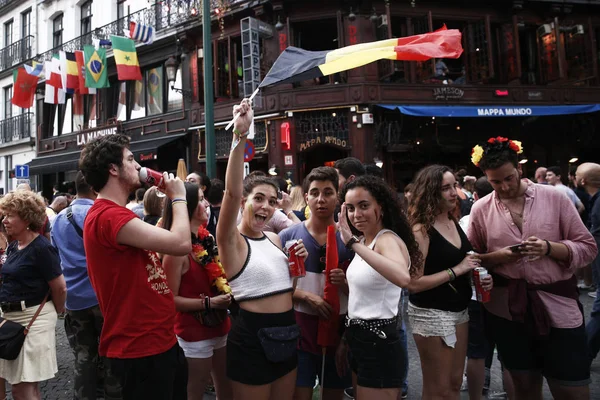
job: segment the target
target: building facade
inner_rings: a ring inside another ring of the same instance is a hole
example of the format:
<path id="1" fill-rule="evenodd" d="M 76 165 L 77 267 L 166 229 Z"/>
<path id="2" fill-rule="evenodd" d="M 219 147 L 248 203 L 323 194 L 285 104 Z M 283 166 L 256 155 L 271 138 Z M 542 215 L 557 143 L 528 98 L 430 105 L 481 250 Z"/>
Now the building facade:
<path id="1" fill-rule="evenodd" d="M 421 166 L 438 161 L 456 168 L 469 165 L 470 147 L 494 134 L 524 141 L 527 174 L 540 165 L 569 166 L 569 159 L 593 160 L 600 147 L 593 139 L 600 119 L 596 108 L 600 101 L 598 59 L 600 32 L 600 1 L 499 0 L 495 1 L 374 1 L 212 0 L 212 39 L 215 133 L 218 178 L 224 176 L 232 135 L 223 129 L 231 117 L 232 106 L 250 94 L 278 56 L 289 45 L 311 50 L 328 50 L 359 43 L 430 32 L 444 26 L 462 31 L 464 54 L 458 59 L 421 62 L 383 61 L 320 79 L 276 86 L 262 90 L 255 102 L 256 119 L 255 155 L 249 168 L 266 170 L 275 164 L 297 183 L 315 166 L 328 165 L 340 157 L 353 156 L 367 163 L 382 162 L 387 178 L 400 189 Z M 178 159 L 185 159 L 189 170 L 204 170 L 206 161 L 204 123 L 203 54 L 200 1 L 92 1 L 91 31 L 86 33 L 87 20 L 76 11 L 89 2 L 73 4 L 71 9 L 59 6 L 64 1 L 44 1 L 40 6 L 47 51 L 35 57 L 39 60 L 48 59 L 59 50 L 76 51 L 85 43 L 119 34 L 127 35 L 130 20 L 155 27 L 157 34 L 153 44 L 137 46 L 143 81 L 118 82 L 110 50 L 108 64 L 111 86 L 85 102 L 84 124 L 69 124 L 69 103 L 60 107 L 37 104 L 37 157 L 30 166 L 40 177 L 44 190 L 74 174 L 81 145 L 94 136 L 119 132 L 130 135 L 138 162 L 157 169 L 175 171 Z M 74 40 L 50 43 L 49 25 L 53 26 L 60 9 L 72 13 L 78 27 L 70 27 Z M 176 74 L 170 78 L 166 71 L 176 66 Z"/>

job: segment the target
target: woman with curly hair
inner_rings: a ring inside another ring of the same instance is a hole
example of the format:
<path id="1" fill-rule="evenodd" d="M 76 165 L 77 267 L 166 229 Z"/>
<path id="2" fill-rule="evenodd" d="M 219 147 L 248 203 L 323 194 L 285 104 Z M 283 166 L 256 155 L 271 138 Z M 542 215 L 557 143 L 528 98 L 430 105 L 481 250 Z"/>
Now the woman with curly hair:
<path id="1" fill-rule="evenodd" d="M 41 399 L 38 382 L 53 378 L 57 371 L 55 328 L 57 320 L 57 313 L 65 310 L 66 288 L 57 251 L 45 237 L 37 233 L 45 222 L 46 215 L 44 199 L 33 192 L 19 190 L 8 194 L 0 199 L 0 209 L 5 216 L 3 220 L 7 235 L 13 239 L 6 252 L 7 257 L 1 271 L 3 284 L 0 290 L 0 305 L 4 318 L 27 326 L 41 304 L 49 297 L 30 329 L 20 353 L 15 360 L 0 359 L 0 376 L 12 385 L 12 394 L 15 400 L 26 399 Z"/>
<path id="2" fill-rule="evenodd" d="M 354 389 L 359 399 L 396 399 L 402 386 L 405 366 L 402 360 L 404 349 L 400 341 L 397 325 L 399 302 L 403 287 L 408 285 L 412 276 L 418 275 L 422 262 L 414 236 L 394 192 L 383 180 L 362 176 L 344 186 L 340 195 L 343 201 L 338 226 L 342 239 L 348 248 L 356 253 L 347 270 L 349 293 L 345 338 L 352 354 L 351 365 Z M 354 235 L 348 220 L 356 232 L 360 232 L 361 238 Z M 341 347 L 338 352 L 340 359 Z"/>
<path id="3" fill-rule="evenodd" d="M 456 178 L 450 168 L 440 165 L 432 165 L 422 169 L 417 175 L 414 184 L 414 189 L 408 212 L 413 231 L 425 262 L 423 274 L 412 278 L 408 288 L 411 293 L 409 297 L 408 316 L 420 357 L 423 377 L 422 399 L 447 398 L 458 398 L 461 384 L 467 348 L 468 324 L 468 305 L 472 292 L 468 273 L 479 265 L 479 258 L 468 253 L 473 250 L 465 234 L 459 226 L 453 214 L 458 199 Z M 492 285 L 490 279 L 485 286 Z"/>
<path id="4" fill-rule="evenodd" d="M 177 256 L 165 255 L 163 261 L 170 289 L 173 293 L 177 312 L 175 331 L 180 346 L 183 350 L 187 360 L 189 377 L 187 388 L 188 400 L 201 399 L 212 375 L 218 398 L 226 400 L 232 398 L 231 387 L 225 375 L 226 341 L 231 324 L 227 312 L 231 299 L 230 289 L 225 279 L 214 238 L 207 230 L 209 204 L 205 199 L 202 189 L 197 184 L 185 182 L 188 217 L 189 216 L 193 250 L 186 256 Z M 173 220 L 173 201 L 168 198 L 163 212 L 162 227 L 169 230 Z"/>

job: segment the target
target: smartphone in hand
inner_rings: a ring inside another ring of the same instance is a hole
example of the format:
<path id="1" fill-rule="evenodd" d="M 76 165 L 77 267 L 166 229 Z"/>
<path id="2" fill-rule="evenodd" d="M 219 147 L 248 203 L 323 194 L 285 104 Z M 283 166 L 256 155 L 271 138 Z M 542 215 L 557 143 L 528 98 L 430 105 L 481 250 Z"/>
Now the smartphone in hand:
<path id="1" fill-rule="evenodd" d="M 518 244 L 516 245 L 510 246 L 509 249 L 514 253 L 520 253 L 524 246 L 523 244 Z"/>

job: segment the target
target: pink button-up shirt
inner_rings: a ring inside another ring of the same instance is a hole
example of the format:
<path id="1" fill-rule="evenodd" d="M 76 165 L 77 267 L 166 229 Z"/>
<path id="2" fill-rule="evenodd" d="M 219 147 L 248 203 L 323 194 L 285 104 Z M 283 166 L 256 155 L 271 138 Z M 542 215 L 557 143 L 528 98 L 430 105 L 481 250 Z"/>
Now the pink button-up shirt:
<path id="1" fill-rule="evenodd" d="M 593 238 L 583 223 L 571 201 L 561 192 L 549 186 L 535 184 L 526 179 L 528 186 L 524 194 L 525 198 L 522 233 L 513 221 L 508 209 L 499 199 L 495 191 L 475 203 L 472 208 L 470 224 L 467 235 L 474 249 L 480 253 L 490 253 L 521 242 L 532 235 L 544 240 L 561 243 L 569 247 L 570 259 L 563 262 L 545 256 L 533 261 L 528 261 L 528 257 L 524 257 L 513 263 L 498 265 L 493 268 L 493 272 L 511 279 L 523 279 L 532 284 L 547 284 L 571 278 L 575 269 L 586 266 L 595 258 L 598 249 Z M 583 318 L 575 300 L 541 291 L 537 292 L 549 314 L 551 326 L 558 328 L 577 328 L 583 323 Z M 506 287 L 494 287 L 491 294 L 491 301 L 485 304 L 487 310 L 498 316 L 511 320 L 508 304 L 508 291 Z"/>

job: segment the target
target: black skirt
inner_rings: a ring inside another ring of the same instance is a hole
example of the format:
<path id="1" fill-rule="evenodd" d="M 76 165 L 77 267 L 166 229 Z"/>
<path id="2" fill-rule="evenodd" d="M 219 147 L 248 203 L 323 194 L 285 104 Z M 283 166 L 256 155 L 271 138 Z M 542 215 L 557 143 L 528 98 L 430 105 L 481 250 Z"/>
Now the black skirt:
<path id="1" fill-rule="evenodd" d="M 267 314 L 250 312 L 240 309 L 238 317 L 234 320 L 233 325 L 228 335 L 227 346 L 227 356 L 226 369 L 227 377 L 233 381 L 250 385 L 260 385 L 269 384 L 293 371 L 297 366 L 297 353 L 283 362 L 275 363 L 268 360 L 265 355 L 258 336 L 258 332 L 260 328 L 290 326 L 296 324 L 294 309 L 283 313 Z"/>

